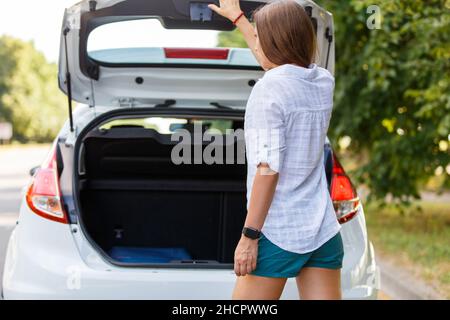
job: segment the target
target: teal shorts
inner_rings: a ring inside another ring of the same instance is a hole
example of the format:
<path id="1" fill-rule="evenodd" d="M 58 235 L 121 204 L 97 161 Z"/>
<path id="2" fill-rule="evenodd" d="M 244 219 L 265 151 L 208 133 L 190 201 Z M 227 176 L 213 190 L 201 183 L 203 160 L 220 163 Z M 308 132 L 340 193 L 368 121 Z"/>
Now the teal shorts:
<path id="1" fill-rule="evenodd" d="M 302 268 L 311 267 L 333 269 L 341 269 L 344 255 L 343 244 L 340 231 L 337 234 L 317 249 L 311 252 L 303 254 L 296 253 L 282 249 L 270 241 L 262 234 L 258 244 L 258 252 L 256 269 L 249 274 L 260 276 L 269 277 L 285 278 L 296 277 Z"/>

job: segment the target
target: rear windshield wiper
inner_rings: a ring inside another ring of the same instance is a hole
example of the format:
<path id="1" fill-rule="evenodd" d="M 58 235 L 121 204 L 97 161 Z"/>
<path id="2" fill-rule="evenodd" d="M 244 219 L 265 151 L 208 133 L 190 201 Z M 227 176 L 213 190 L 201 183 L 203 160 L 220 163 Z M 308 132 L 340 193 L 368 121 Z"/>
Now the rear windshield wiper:
<path id="1" fill-rule="evenodd" d="M 210 105 L 217 107 L 215 108 L 224 109 L 232 109 L 231 107 L 222 105 L 216 102 L 211 102 Z"/>
<path id="2" fill-rule="evenodd" d="M 165 100 L 165 102 L 155 105 L 155 107 L 171 107 L 177 104 L 176 100 L 168 99 L 170 100 Z M 225 109 L 229 110 L 232 109 L 231 107 L 223 105 L 217 102 L 212 102 L 209 104 L 219 109 Z"/>
<path id="3" fill-rule="evenodd" d="M 176 105 L 176 100 L 168 99 L 170 100 L 165 100 L 165 102 L 160 104 L 155 105 L 155 107 L 170 107 Z"/>

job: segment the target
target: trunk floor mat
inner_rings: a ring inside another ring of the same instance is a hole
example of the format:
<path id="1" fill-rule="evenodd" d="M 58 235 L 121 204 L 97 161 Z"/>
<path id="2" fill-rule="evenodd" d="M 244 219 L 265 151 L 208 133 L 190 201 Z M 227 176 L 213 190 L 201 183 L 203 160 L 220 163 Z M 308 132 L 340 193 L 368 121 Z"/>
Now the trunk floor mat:
<path id="1" fill-rule="evenodd" d="M 174 260 L 191 260 L 192 258 L 190 254 L 183 248 L 159 248 L 137 247 L 126 247 L 116 246 L 111 248 L 109 252 L 110 257 L 117 261 L 129 263 L 168 263 Z"/>

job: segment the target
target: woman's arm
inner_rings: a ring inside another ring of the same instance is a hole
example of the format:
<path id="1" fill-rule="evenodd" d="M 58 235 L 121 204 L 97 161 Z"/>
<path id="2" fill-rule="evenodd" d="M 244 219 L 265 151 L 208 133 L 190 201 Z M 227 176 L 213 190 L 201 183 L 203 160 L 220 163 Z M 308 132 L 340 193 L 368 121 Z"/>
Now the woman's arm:
<path id="1" fill-rule="evenodd" d="M 244 226 L 261 230 L 263 226 L 275 192 L 279 174 L 271 169 L 267 163 L 262 162 L 258 166 L 254 179 L 252 187 L 247 215 Z M 234 268 L 236 275 L 240 276 L 244 276 L 256 268 L 258 249 L 258 240 L 253 240 L 242 235 L 235 251 Z M 241 13 L 241 9 L 239 4 L 239 0 L 220 0 L 220 8 L 213 4 L 208 5 L 209 8 L 233 22 Z M 243 16 L 237 21 L 236 25 L 244 36 L 248 46 L 252 51 L 259 63 L 258 56 L 255 51 L 256 37 L 256 32 L 252 25 L 246 17 Z"/>
<path id="2" fill-rule="evenodd" d="M 241 11 L 239 0 L 220 0 L 220 8 L 214 4 L 209 4 L 208 7 L 220 15 L 232 21 L 233 21 L 240 15 Z M 253 26 L 245 16 L 242 16 L 236 23 L 237 28 L 241 31 L 248 46 L 252 51 L 257 60 L 258 57 L 255 51 L 256 37 L 255 30 Z"/>
<path id="3" fill-rule="evenodd" d="M 279 174 L 277 172 L 270 170 L 269 164 L 261 163 L 259 166 L 254 178 L 250 199 L 249 206 L 245 226 L 247 226 L 261 230 L 263 225 L 272 201 L 278 181 Z"/>
<path id="4" fill-rule="evenodd" d="M 271 204 L 277 183 L 279 174 L 271 170 L 267 164 L 261 163 L 259 166 L 254 178 L 246 220 L 244 226 L 250 227 L 261 230 Z M 258 240 L 253 240 L 242 235 L 235 251 L 234 263 L 234 269 L 237 276 L 244 276 L 254 270 L 256 266 L 258 251 Z"/>

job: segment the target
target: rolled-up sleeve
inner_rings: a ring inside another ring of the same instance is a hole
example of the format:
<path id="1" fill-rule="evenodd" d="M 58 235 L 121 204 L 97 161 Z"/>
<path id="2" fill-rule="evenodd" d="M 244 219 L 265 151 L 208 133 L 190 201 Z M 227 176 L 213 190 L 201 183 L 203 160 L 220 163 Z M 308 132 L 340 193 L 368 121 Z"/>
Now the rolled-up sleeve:
<path id="1" fill-rule="evenodd" d="M 285 121 L 282 106 L 274 92 L 265 85 L 258 90 L 253 98 L 253 107 L 249 116 L 250 124 L 247 129 L 248 149 L 248 160 L 251 165 L 257 166 L 262 163 L 267 163 L 272 171 L 280 172 L 285 154 L 286 150 L 285 139 Z"/>

